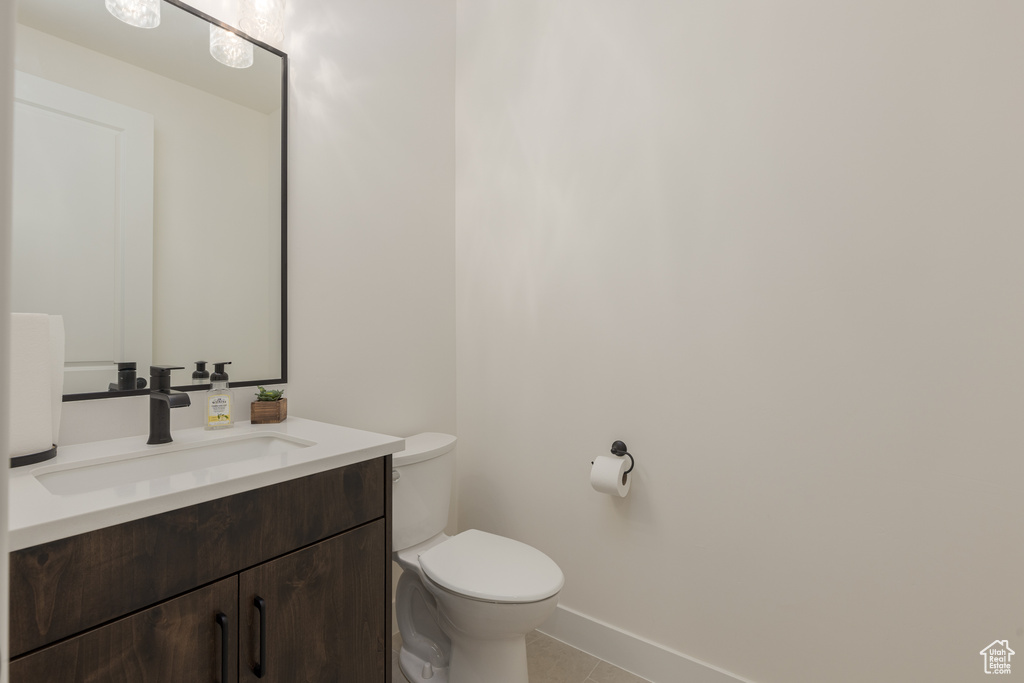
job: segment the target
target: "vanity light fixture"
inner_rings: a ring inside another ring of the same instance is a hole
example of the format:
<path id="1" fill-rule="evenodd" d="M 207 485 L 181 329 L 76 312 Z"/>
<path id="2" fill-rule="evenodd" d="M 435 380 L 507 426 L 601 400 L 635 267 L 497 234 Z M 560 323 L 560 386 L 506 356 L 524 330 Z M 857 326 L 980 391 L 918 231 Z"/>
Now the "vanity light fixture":
<path id="1" fill-rule="evenodd" d="M 248 35 L 262 42 L 279 46 L 283 40 L 284 14 L 284 0 L 240 0 L 240 12 L 239 27 Z"/>
<path id="2" fill-rule="evenodd" d="M 162 0 L 105 0 L 106 9 L 116 18 L 130 25 L 141 28 L 156 28 L 160 23 L 160 8 Z"/>
<path id="3" fill-rule="evenodd" d="M 212 24 L 210 24 L 210 52 L 213 57 L 227 66 L 235 68 L 247 68 L 253 64 L 253 44 L 236 34 Z"/>

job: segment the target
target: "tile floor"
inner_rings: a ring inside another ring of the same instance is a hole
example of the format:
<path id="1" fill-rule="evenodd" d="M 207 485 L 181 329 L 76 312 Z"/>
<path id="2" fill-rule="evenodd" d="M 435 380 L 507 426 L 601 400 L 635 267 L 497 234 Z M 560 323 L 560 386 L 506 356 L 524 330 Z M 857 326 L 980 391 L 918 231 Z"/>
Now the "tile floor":
<path id="1" fill-rule="evenodd" d="M 649 683 L 641 678 L 541 633 L 535 631 L 527 636 L 528 667 L 530 683 Z M 393 640 L 393 650 L 392 655 L 393 677 L 392 683 L 408 683 L 399 668 L 397 652 L 401 645 L 400 635 L 396 634 Z"/>

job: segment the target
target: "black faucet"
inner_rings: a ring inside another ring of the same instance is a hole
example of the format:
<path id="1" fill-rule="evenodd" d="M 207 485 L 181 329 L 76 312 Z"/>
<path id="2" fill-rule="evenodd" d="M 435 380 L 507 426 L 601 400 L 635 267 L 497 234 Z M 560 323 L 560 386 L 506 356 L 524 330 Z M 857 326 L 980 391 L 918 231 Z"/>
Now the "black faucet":
<path id="1" fill-rule="evenodd" d="M 147 444 L 151 445 L 168 443 L 172 442 L 170 431 L 170 409 L 190 406 L 190 399 L 187 393 L 171 390 L 170 385 L 171 371 L 185 368 L 176 366 L 150 366 L 150 373 L 151 390 L 150 395 L 150 432 Z"/>

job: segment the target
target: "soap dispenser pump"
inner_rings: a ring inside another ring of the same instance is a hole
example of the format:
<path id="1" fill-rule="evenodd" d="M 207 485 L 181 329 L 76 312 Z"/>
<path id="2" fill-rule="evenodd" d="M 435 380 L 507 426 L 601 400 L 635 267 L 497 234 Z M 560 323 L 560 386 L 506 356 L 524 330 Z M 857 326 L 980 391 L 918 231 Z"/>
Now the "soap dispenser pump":
<path id="1" fill-rule="evenodd" d="M 228 376 L 223 367 L 231 362 L 215 362 L 214 371 L 210 377 L 211 387 L 206 396 L 206 422 L 205 429 L 209 430 L 233 427 L 233 396 L 228 387 Z"/>
<path id="2" fill-rule="evenodd" d="M 206 384 L 210 383 L 210 374 L 206 369 L 207 361 L 195 361 L 196 369 L 192 374 L 192 385 L 198 385 Z"/>

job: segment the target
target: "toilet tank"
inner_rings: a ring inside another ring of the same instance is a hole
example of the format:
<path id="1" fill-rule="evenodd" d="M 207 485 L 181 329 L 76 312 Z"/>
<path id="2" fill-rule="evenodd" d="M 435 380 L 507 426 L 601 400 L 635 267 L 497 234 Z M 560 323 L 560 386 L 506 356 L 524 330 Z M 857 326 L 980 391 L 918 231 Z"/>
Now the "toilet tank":
<path id="1" fill-rule="evenodd" d="M 399 551 L 422 542 L 442 532 L 447 525 L 455 460 L 454 447 L 457 437 L 440 433 L 422 433 L 405 439 L 406 449 L 393 454 L 392 493 L 393 551 Z"/>

